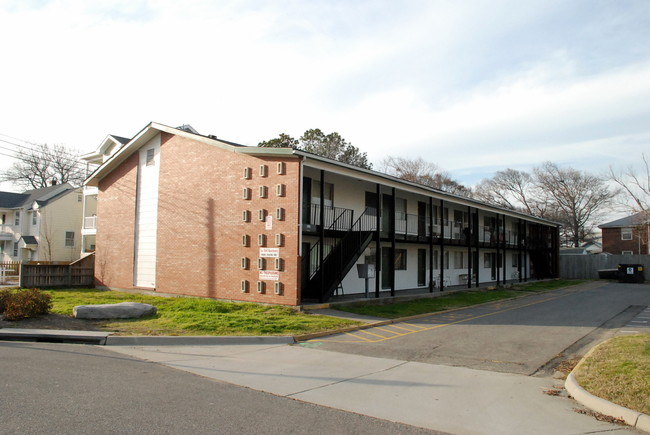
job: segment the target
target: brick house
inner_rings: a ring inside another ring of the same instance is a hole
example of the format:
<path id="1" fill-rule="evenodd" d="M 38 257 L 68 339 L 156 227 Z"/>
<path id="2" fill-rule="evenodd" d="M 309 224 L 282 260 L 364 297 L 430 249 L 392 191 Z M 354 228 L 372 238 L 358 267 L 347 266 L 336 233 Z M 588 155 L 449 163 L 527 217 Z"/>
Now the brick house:
<path id="1" fill-rule="evenodd" d="M 111 288 L 142 288 L 162 292 L 224 299 L 300 306 L 305 301 L 326 301 L 336 293 L 364 293 L 365 283 L 357 271 L 360 267 L 372 269 L 369 284 L 372 295 L 409 289 L 435 291 L 454 284 L 470 287 L 491 283 L 558 276 L 558 226 L 552 222 L 447 193 L 370 170 L 365 170 L 295 149 L 250 147 L 199 134 L 193 130 L 150 123 L 102 164 L 84 183 L 97 188 L 96 284 Z"/>
<path id="2" fill-rule="evenodd" d="M 648 214 L 644 212 L 641 212 L 610 222 L 598 226 L 602 232 L 602 245 L 603 251 L 612 254 L 624 254 L 639 255 L 650 254 L 649 249 L 649 225 Z"/>

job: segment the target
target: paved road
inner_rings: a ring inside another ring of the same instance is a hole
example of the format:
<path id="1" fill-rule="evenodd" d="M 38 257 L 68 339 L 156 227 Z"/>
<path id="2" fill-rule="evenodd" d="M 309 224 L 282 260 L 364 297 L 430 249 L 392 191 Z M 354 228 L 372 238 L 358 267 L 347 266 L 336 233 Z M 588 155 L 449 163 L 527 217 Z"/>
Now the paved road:
<path id="1" fill-rule="evenodd" d="M 562 354 L 579 353 L 604 337 L 611 335 L 637 317 L 641 311 L 650 305 L 650 285 L 592 282 L 560 290 L 443 313 L 436 314 L 405 322 L 311 340 L 304 344 L 326 350 L 370 356 L 464 367 L 485 370 L 529 375 L 536 374 L 547 375 L 553 373 L 547 363 Z"/>
<path id="2" fill-rule="evenodd" d="M 431 434 L 440 433 L 277 396 L 225 383 L 111 352 L 106 348 L 84 345 L 8 342 L 0 342 L 0 433 L 5 434 L 203 434 L 305 434 L 318 432 L 336 434 Z"/>

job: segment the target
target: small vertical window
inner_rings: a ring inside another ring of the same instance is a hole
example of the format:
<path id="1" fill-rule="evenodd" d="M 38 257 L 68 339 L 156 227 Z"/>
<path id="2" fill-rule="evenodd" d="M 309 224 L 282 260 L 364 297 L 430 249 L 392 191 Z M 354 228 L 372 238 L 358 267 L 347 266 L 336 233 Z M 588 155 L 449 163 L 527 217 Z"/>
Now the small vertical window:
<path id="1" fill-rule="evenodd" d="M 275 282 L 274 285 L 274 293 L 277 295 L 281 295 L 282 293 L 282 288 L 283 286 L 281 282 Z"/>
<path id="2" fill-rule="evenodd" d="M 250 240 L 249 235 L 242 235 L 242 246 L 244 247 L 248 247 L 250 243 Z"/>
<path id="3" fill-rule="evenodd" d="M 257 265 L 258 266 L 258 270 L 265 270 L 266 263 L 265 258 L 258 258 Z"/>
<path id="4" fill-rule="evenodd" d="M 154 166 L 155 164 L 155 149 L 151 148 L 153 149 L 148 149 L 146 152 L 146 166 Z"/>
<path id="5" fill-rule="evenodd" d="M 277 234 L 275 234 L 275 245 L 279 247 L 281 247 L 283 244 L 283 235 L 279 233 Z"/>
<path id="6" fill-rule="evenodd" d="M 17 240 L 13 245 L 13 257 L 17 257 L 18 255 L 19 250 L 18 245 L 19 247 L 19 243 Z"/>
<path id="7" fill-rule="evenodd" d="M 276 271 L 282 271 L 282 267 L 283 263 L 281 258 L 275 258 L 274 263 L 274 267 Z"/>
<path id="8" fill-rule="evenodd" d="M 260 186 L 259 189 L 259 197 L 262 198 L 266 198 L 268 195 L 268 191 L 266 186 Z"/>
<path id="9" fill-rule="evenodd" d="M 20 224 L 20 211 L 16 211 L 15 214 L 15 219 L 14 224 L 15 226 L 19 226 Z"/>
<path id="10" fill-rule="evenodd" d="M 276 219 L 280 221 L 284 220 L 284 208 L 276 208 Z"/>
<path id="11" fill-rule="evenodd" d="M 74 247 L 74 238 L 75 234 L 74 232 L 66 231 L 65 234 L 65 247 Z"/>
<path id="12" fill-rule="evenodd" d="M 246 257 L 242 257 L 241 260 L 241 268 L 245 270 L 249 269 L 249 259 Z"/>
<path id="13" fill-rule="evenodd" d="M 268 173 L 268 169 L 267 165 L 260 165 L 260 169 L 259 173 L 261 177 L 266 177 Z"/>
<path id="14" fill-rule="evenodd" d="M 37 213 L 35 210 L 32 214 L 32 225 L 36 225 L 37 223 Z"/>
<path id="15" fill-rule="evenodd" d="M 243 199 L 248 200 L 252 199 L 251 198 L 251 192 L 250 188 L 248 188 L 244 187 L 242 192 L 243 196 Z"/>
<path id="16" fill-rule="evenodd" d="M 244 168 L 243 178 L 246 179 L 251 179 L 252 173 L 251 168 L 249 167 L 245 167 L 247 168 Z"/>
<path id="17" fill-rule="evenodd" d="M 242 213 L 242 221 L 245 222 L 249 222 L 250 220 L 250 211 L 248 210 L 244 210 Z"/>
<path id="18" fill-rule="evenodd" d="M 277 174 L 280 175 L 284 175 L 286 170 L 286 164 L 283 162 L 278 162 L 277 165 Z"/>
<path id="19" fill-rule="evenodd" d="M 263 234 L 259 234 L 258 237 L 258 246 L 262 247 L 266 246 L 266 235 Z"/>
<path id="20" fill-rule="evenodd" d="M 258 217 L 259 221 L 265 221 L 266 219 L 266 210 L 264 209 L 260 209 L 258 212 Z"/>
<path id="21" fill-rule="evenodd" d="M 249 284 L 247 280 L 241 280 L 241 292 L 244 293 L 248 292 L 249 286 Z"/>
<path id="22" fill-rule="evenodd" d="M 265 283 L 262 281 L 258 281 L 257 284 L 257 292 L 260 293 L 264 293 L 265 291 Z"/>
<path id="23" fill-rule="evenodd" d="M 276 196 L 281 197 L 285 196 L 285 185 L 283 184 L 277 184 L 276 187 Z"/>

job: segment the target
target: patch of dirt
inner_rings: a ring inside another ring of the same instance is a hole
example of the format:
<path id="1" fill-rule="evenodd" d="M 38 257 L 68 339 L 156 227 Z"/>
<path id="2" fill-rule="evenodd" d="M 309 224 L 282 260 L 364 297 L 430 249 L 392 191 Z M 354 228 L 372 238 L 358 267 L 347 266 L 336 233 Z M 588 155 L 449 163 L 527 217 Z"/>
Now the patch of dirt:
<path id="1" fill-rule="evenodd" d="M 625 425 L 625 421 L 621 418 L 613 417 L 594 411 L 586 409 L 582 409 L 574 408 L 574 412 L 591 416 L 598 420 L 598 421 L 602 421 L 621 425 Z"/>
<path id="2" fill-rule="evenodd" d="M 566 359 L 560 362 L 555 369 L 557 371 L 563 374 L 565 379 L 569 374 L 576 366 L 580 361 L 582 357 L 574 357 L 572 358 Z"/>
<path id="3" fill-rule="evenodd" d="M 42 329 L 55 330 L 74 330 L 101 331 L 98 322 L 84 319 L 78 319 L 68 316 L 53 314 L 47 314 L 49 315 L 32 318 L 24 319 L 16 321 L 6 321 L 0 315 L 0 328 Z"/>

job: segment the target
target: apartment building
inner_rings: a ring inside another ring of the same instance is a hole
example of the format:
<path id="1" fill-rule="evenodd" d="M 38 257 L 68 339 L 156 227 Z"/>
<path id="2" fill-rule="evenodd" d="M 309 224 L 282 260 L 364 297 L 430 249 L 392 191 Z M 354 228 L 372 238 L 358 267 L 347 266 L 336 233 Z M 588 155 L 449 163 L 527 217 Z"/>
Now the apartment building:
<path id="1" fill-rule="evenodd" d="M 111 155 L 86 179 L 86 189 L 96 188 L 96 280 L 98 285 L 114 288 L 142 288 L 162 292 L 233 300 L 292 305 L 328 300 L 336 294 L 365 294 L 374 297 L 385 291 L 391 294 L 404 290 L 440 291 L 449 286 L 475 286 L 558 276 L 558 224 L 447 193 L 378 172 L 352 166 L 295 149 L 250 147 L 198 134 L 194 130 L 151 123 Z"/>

